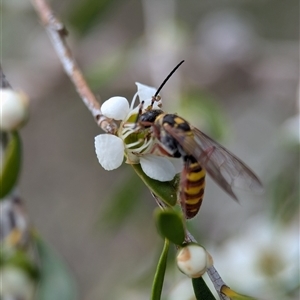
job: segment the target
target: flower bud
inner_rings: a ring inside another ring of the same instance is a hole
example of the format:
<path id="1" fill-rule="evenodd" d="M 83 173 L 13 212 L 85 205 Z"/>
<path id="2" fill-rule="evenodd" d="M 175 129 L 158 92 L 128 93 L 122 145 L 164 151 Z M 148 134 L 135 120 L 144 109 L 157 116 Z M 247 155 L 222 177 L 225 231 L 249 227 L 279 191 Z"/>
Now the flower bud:
<path id="1" fill-rule="evenodd" d="M 1 115 L 0 126 L 0 130 L 5 131 L 12 131 L 19 128 L 28 118 L 28 100 L 27 96 L 23 93 L 14 91 L 10 89 L 0 89 L 0 111 Z"/>
<path id="2" fill-rule="evenodd" d="M 192 278 L 196 278 L 200 277 L 206 272 L 207 268 L 213 265 L 213 260 L 210 254 L 201 246 L 197 244 L 190 244 L 178 250 L 177 259 L 177 263 L 179 270 L 188 276 Z"/>

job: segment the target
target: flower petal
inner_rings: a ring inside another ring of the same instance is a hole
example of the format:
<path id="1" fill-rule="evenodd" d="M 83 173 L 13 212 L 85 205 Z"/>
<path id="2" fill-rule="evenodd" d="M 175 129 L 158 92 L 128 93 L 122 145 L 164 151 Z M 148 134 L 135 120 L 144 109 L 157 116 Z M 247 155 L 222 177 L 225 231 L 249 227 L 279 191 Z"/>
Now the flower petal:
<path id="1" fill-rule="evenodd" d="M 106 170 L 112 170 L 117 168 L 122 164 L 124 156 L 124 145 L 122 139 L 116 136 L 108 134 L 101 134 L 95 137 L 95 149 L 98 160 L 102 167 Z"/>
<path id="2" fill-rule="evenodd" d="M 168 160 L 173 164 L 175 171 L 176 174 L 181 173 L 183 169 L 183 164 L 184 166 L 183 159 L 181 158 L 177 158 L 169 157 Z"/>
<path id="3" fill-rule="evenodd" d="M 147 86 L 137 82 L 135 84 L 137 85 L 139 100 L 140 98 L 140 102 L 143 101 L 145 101 L 144 106 L 145 104 L 145 107 L 149 106 L 151 103 L 152 98 L 155 94 L 157 90 L 156 88 Z"/>
<path id="4" fill-rule="evenodd" d="M 123 97 L 117 96 L 110 98 L 103 103 L 101 107 L 101 111 L 104 116 L 117 120 L 124 120 L 127 115 L 129 112 L 129 104 L 127 99 Z"/>
<path id="5" fill-rule="evenodd" d="M 155 179 L 163 182 L 172 180 L 176 174 L 176 171 L 173 165 L 167 158 L 149 154 L 148 154 L 146 155 L 145 155 L 140 158 L 140 162 L 142 169 L 147 176 L 153 179 Z"/>

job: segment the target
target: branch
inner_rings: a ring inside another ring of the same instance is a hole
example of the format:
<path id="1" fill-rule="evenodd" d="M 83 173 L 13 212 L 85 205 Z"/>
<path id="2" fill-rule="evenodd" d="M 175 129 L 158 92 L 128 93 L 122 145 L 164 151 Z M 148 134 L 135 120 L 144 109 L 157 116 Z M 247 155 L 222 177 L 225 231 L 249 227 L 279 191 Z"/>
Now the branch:
<path id="1" fill-rule="evenodd" d="M 3 72 L 1 64 L 0 65 L 0 88 L 10 88 L 11 90 L 11 86 L 5 76 Z"/>
<path id="2" fill-rule="evenodd" d="M 222 279 L 220 275 L 213 265 L 207 269 L 207 273 L 214 286 L 214 287 L 218 294 L 221 300 L 230 300 L 227 296 L 222 293 L 222 287 L 226 286 L 225 282 Z M 160 198 L 156 196 L 154 192 L 150 191 L 157 204 L 160 208 L 160 209 L 164 210 L 167 206 L 166 205 Z M 191 233 L 186 228 L 186 232 L 185 243 L 198 243 L 197 241 Z M 203 282 L 199 283 L 202 284 L 202 283 Z M 177 248 L 178 250 L 178 245 Z"/>
<path id="3" fill-rule="evenodd" d="M 95 119 L 98 125 L 104 131 L 112 134 L 116 132 L 117 126 L 112 120 L 103 116 L 100 110 L 100 105 L 95 96 L 89 87 L 80 70 L 73 56 L 71 51 L 66 42 L 66 38 L 68 33 L 63 23 L 58 20 L 49 6 L 44 0 L 32 0 L 34 6 L 48 34 L 56 52 L 62 64 L 65 71 L 73 83 L 80 97 Z"/>

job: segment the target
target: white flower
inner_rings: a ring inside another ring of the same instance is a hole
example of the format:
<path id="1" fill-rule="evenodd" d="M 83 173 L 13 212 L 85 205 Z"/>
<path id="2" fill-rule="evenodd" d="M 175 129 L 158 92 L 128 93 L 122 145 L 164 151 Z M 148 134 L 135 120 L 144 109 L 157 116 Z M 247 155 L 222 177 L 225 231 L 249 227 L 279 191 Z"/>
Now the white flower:
<path id="1" fill-rule="evenodd" d="M 101 134 L 95 137 L 95 149 L 99 162 L 105 170 L 113 170 L 121 166 L 125 154 L 126 162 L 132 164 L 140 163 L 144 173 L 149 177 L 161 181 L 168 181 L 173 179 L 175 175 L 181 171 L 182 167 L 182 163 L 180 159 L 169 158 L 155 155 L 151 153 L 156 142 L 157 142 L 151 133 L 151 127 L 140 131 L 136 130 L 135 122 L 138 115 L 139 108 L 139 104 L 135 105 L 138 96 L 140 102 L 143 102 L 143 112 L 151 105 L 152 97 L 156 94 L 156 89 L 136 82 L 137 88 L 137 92 L 134 96 L 130 106 L 126 98 L 118 96 L 111 98 L 104 102 L 101 108 L 102 114 L 107 117 L 121 122 L 116 136 L 109 134 Z M 159 109 L 161 102 L 154 101 L 153 109 Z"/>
<path id="2" fill-rule="evenodd" d="M 227 284 L 235 290 L 237 288 L 243 293 L 259 298 L 263 295 L 265 300 L 284 299 L 283 293 L 288 290 L 293 286 L 297 286 L 298 282 L 299 254 L 299 228 L 297 223 L 287 227 L 282 227 L 270 222 L 266 220 L 266 215 L 261 216 L 257 216 L 249 220 L 249 223 L 242 227 L 248 228 L 242 231 L 232 239 L 227 241 L 223 246 L 211 251 L 215 259 L 215 265 L 221 275 L 224 274 L 224 279 Z"/>

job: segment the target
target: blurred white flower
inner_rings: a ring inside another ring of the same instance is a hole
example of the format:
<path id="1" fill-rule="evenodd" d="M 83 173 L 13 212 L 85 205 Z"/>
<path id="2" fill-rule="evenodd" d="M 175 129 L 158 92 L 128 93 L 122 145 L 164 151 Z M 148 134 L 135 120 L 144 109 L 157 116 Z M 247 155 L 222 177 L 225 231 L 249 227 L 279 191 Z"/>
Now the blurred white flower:
<path id="1" fill-rule="evenodd" d="M 192 284 L 192 281 L 188 278 L 187 277 L 185 278 L 176 284 L 176 285 L 172 290 L 167 299 L 170 300 L 196 300 L 195 295 Z"/>
<path id="2" fill-rule="evenodd" d="M 4 131 L 12 131 L 19 128 L 27 119 L 29 114 L 28 109 L 28 100 L 27 96 L 23 93 L 14 91 L 10 89 L 0 89 L 0 129 Z"/>
<path id="3" fill-rule="evenodd" d="M 104 102 L 101 108 L 102 114 L 107 117 L 121 122 L 116 136 L 109 134 L 101 134 L 95 137 L 95 149 L 99 162 L 104 169 L 109 170 L 113 170 L 121 166 L 125 154 L 127 164 L 134 164 L 140 163 L 144 173 L 149 177 L 161 181 L 168 181 L 173 179 L 175 175 L 181 171 L 182 167 L 181 160 L 177 159 L 158 156 L 151 153 L 156 142 L 151 132 L 151 128 L 140 131 L 136 130 L 135 122 L 138 114 L 140 102 L 144 101 L 143 107 L 143 111 L 147 109 L 151 104 L 152 98 L 156 93 L 156 89 L 136 82 L 137 88 L 137 92 L 134 96 L 130 105 L 126 98 L 117 96 L 111 98 Z M 161 102 L 154 102 L 153 109 L 159 109 Z M 138 96 L 139 104 L 135 105 Z"/>
<path id="4" fill-rule="evenodd" d="M 289 289 L 298 284 L 299 269 L 299 228 L 294 227 L 284 228 L 273 223 L 268 222 L 265 217 L 255 217 L 249 224 L 248 229 L 244 231 L 227 242 L 223 247 L 219 247 L 216 251 L 211 251 L 215 259 L 215 265 L 217 269 L 226 283 L 235 290 L 249 295 L 267 300 L 271 299 L 274 300 L 284 299 L 284 295 Z"/>
<path id="5" fill-rule="evenodd" d="M 300 114 L 299 114 L 290 118 L 284 122 L 281 128 L 282 130 L 282 135 L 285 141 L 289 143 L 299 145 L 300 143 L 300 135 L 299 131 L 300 125 Z"/>

